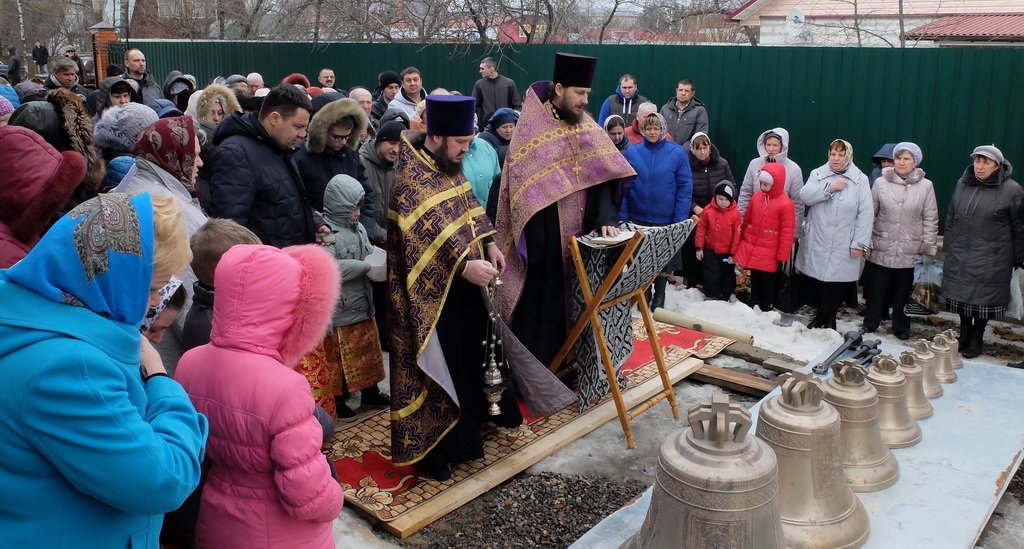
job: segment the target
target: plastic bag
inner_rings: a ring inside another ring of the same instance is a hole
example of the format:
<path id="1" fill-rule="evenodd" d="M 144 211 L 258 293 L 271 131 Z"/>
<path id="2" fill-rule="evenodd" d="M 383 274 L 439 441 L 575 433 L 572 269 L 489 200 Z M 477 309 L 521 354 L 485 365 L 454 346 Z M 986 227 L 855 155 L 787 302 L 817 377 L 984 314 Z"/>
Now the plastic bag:
<path id="1" fill-rule="evenodd" d="M 1004 316 L 1015 318 L 1019 320 L 1024 316 L 1024 297 L 1021 290 L 1021 270 L 1014 268 L 1012 274 L 1010 284 L 1010 289 L 1011 299 Z"/>
<path id="2" fill-rule="evenodd" d="M 915 280 L 911 299 L 904 307 L 905 314 L 912 315 L 929 315 L 934 314 L 943 309 L 943 303 L 940 293 L 940 284 L 942 273 L 941 267 L 934 262 L 934 258 L 930 256 L 923 256 L 923 258 L 915 264 Z"/>

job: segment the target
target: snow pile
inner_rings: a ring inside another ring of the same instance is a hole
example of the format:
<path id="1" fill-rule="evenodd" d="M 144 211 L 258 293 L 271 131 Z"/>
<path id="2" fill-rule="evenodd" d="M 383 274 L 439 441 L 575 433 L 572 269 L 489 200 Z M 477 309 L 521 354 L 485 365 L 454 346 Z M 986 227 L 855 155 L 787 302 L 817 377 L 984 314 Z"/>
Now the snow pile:
<path id="1" fill-rule="evenodd" d="M 677 289 L 670 285 L 666 293 L 666 309 L 753 335 L 755 346 L 786 355 L 802 361 L 809 361 L 828 348 L 834 348 L 842 341 L 842 337 L 837 331 L 826 329 L 809 329 L 798 321 L 789 326 L 775 324 L 781 320 L 781 314 L 774 311 L 762 312 L 734 299 L 730 302 L 714 300 L 706 300 L 698 289 Z"/>

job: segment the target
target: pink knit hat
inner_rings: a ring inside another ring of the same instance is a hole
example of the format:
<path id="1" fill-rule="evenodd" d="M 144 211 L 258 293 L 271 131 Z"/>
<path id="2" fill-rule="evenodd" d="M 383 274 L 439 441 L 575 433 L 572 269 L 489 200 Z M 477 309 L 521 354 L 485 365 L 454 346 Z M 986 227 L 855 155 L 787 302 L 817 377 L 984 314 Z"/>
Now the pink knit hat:
<path id="1" fill-rule="evenodd" d="M 8 99 L 0 95 L 0 117 L 7 116 L 13 113 L 15 109 Z"/>

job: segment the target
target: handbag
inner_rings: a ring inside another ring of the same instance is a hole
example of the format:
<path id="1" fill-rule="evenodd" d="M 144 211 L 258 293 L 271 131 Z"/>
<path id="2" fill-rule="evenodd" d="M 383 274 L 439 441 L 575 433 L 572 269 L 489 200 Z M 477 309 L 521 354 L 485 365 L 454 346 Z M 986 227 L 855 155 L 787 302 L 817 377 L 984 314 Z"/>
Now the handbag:
<path id="1" fill-rule="evenodd" d="M 915 264 L 915 279 L 911 298 L 904 307 L 904 314 L 911 315 L 926 316 L 935 314 L 942 309 L 942 300 L 940 292 L 941 268 L 936 264 L 931 256 L 925 256 Z"/>

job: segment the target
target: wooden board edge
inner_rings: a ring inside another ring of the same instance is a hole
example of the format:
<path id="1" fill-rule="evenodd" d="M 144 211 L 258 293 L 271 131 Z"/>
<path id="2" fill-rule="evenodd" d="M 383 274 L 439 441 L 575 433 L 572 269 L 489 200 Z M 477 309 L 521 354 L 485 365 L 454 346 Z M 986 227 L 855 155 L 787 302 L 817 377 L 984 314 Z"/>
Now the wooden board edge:
<path id="1" fill-rule="evenodd" d="M 560 450 L 604 424 L 618 417 L 614 402 L 609 398 L 591 411 L 570 422 L 565 426 L 572 428 L 571 436 L 549 437 L 551 443 L 540 442 L 524 449 L 502 463 L 456 485 L 446 491 L 451 497 L 431 501 L 404 516 L 391 521 L 380 521 L 374 516 L 358 507 L 354 507 L 399 539 L 404 539 L 493 488 L 534 464 Z M 627 410 L 662 390 L 661 379 L 657 375 L 624 393 Z M 668 369 L 669 377 L 674 386 L 704 365 L 703 361 L 694 357 L 687 357 Z"/>
<path id="2" fill-rule="evenodd" d="M 709 365 L 705 365 L 689 376 L 692 380 L 710 384 L 751 395 L 760 398 L 773 390 L 778 384 L 769 380 L 731 369 Z"/>

